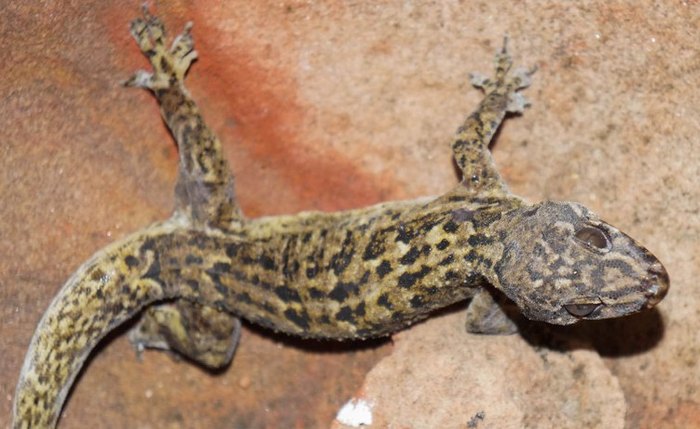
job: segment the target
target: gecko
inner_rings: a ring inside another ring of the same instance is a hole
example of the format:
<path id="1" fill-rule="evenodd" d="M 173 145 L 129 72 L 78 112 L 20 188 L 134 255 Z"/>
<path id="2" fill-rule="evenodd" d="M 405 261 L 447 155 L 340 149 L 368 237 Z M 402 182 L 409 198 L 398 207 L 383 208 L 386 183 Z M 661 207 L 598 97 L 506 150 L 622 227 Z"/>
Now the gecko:
<path id="1" fill-rule="evenodd" d="M 496 56 L 493 77 L 472 76 L 472 83 L 483 90 L 485 97 L 459 128 L 451 146 L 462 179 L 443 196 L 397 201 L 341 212 L 312 212 L 246 219 L 235 197 L 234 180 L 217 136 L 205 123 L 183 80 L 196 55 L 190 24 L 167 47 L 164 24 L 144 7 L 143 15 L 131 22 L 130 32 L 153 71 L 138 70 L 124 85 L 149 89 L 158 101 L 161 115 L 179 146 L 179 172 L 175 190 L 175 209 L 171 218 L 147 227 L 98 251 L 68 279 L 39 321 L 20 373 L 13 406 L 13 428 L 55 428 L 67 393 L 90 352 L 107 333 L 133 317 L 141 317 L 128 336 L 138 350 L 148 347 L 172 350 L 208 368 L 222 368 L 231 361 L 241 332 L 241 318 L 277 332 L 308 338 L 343 340 L 386 336 L 427 317 L 434 310 L 468 299 L 466 331 L 484 334 L 512 334 L 518 329 L 505 307 L 504 298 L 528 319 L 559 325 L 625 316 L 657 305 L 667 293 L 671 281 L 663 265 L 650 251 L 579 203 L 548 201 L 532 204 L 513 194 L 497 171 L 488 145 L 508 113 L 522 113 L 528 103 L 520 91 L 528 86 L 534 69 L 514 69 L 505 41 Z"/>

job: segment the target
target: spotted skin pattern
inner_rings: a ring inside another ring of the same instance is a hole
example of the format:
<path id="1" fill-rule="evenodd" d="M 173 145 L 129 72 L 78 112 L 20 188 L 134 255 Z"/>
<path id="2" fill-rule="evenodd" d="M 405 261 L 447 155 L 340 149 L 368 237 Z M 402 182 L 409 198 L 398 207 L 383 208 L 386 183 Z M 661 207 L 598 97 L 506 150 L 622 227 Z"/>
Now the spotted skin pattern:
<path id="1" fill-rule="evenodd" d="M 240 317 L 273 330 L 308 338 L 355 339 L 387 335 L 428 316 L 431 311 L 471 297 L 467 325 L 469 331 L 494 334 L 513 332 L 513 324 L 492 292 L 499 289 L 527 318 L 557 324 L 571 324 L 579 320 L 620 317 L 654 306 L 666 295 L 670 280 L 661 263 L 642 246 L 579 204 L 547 201 L 532 205 L 511 194 L 497 172 L 487 146 L 507 112 L 521 112 L 526 103 L 517 91 L 527 86 L 532 71 L 511 71 L 511 61 L 505 47 L 496 56 L 496 72 L 492 80 L 475 76 L 472 81 L 486 92 L 485 99 L 460 127 L 452 147 L 464 178 L 453 190 L 439 197 L 389 203 L 338 213 L 305 212 L 296 215 L 245 219 L 235 199 L 233 177 L 223 156 L 219 140 L 206 125 L 182 81 L 195 55 L 189 24 L 168 50 L 162 23 L 144 9 L 144 16 L 132 22 L 131 32 L 154 72 L 138 71 L 125 85 L 151 89 L 160 104 L 161 113 L 180 147 L 180 173 L 176 189 L 176 211 L 170 219 L 144 229 L 100 251 L 78 269 L 58 293 L 38 325 L 21 372 L 14 403 L 13 428 L 54 428 L 67 392 L 90 351 L 108 332 L 145 309 L 144 315 L 129 337 L 139 347 L 158 347 L 173 350 L 214 369 L 230 362 L 240 333 Z"/>

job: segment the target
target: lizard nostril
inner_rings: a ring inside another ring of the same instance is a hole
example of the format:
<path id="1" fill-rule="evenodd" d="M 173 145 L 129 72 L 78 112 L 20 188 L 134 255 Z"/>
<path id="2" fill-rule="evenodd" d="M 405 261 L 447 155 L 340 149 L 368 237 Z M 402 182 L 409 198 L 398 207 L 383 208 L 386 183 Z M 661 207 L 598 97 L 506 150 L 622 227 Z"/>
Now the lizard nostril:
<path id="1" fill-rule="evenodd" d="M 668 291 L 670 283 L 669 275 L 664 267 L 658 261 L 648 269 L 649 277 L 647 281 L 645 282 L 647 286 L 647 291 L 645 295 L 648 299 L 646 304 L 647 308 L 651 308 L 660 302 L 666 295 Z"/>

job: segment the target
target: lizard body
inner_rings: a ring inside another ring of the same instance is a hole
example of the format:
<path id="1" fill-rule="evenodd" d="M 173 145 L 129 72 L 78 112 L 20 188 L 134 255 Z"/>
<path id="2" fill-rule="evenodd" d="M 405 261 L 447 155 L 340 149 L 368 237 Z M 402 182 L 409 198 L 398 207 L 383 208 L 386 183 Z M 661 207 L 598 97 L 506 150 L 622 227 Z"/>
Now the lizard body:
<path id="1" fill-rule="evenodd" d="M 467 326 L 471 332 L 511 333 L 515 328 L 489 291 L 491 287 L 502 291 L 528 318 L 556 324 L 623 316 L 656 305 L 667 292 L 669 281 L 665 268 L 644 247 L 579 204 L 547 201 L 532 205 L 511 194 L 497 172 L 487 146 L 508 112 L 520 112 L 526 104 L 517 91 L 527 86 L 530 72 L 511 73 L 511 60 L 505 49 L 497 55 L 495 77 L 474 79 L 487 95 L 459 129 L 452 148 L 464 178 L 453 190 L 439 197 L 388 203 L 337 213 L 306 212 L 295 215 L 246 219 L 236 203 L 233 178 L 215 135 L 206 125 L 182 81 L 195 55 L 189 25 L 167 50 L 162 22 L 146 12 L 132 23 L 131 32 L 155 71 L 137 73 L 126 84 L 150 89 L 157 98 L 164 118 L 180 148 L 180 172 L 176 190 L 176 209 L 172 218 L 144 229 L 94 254 L 65 284 L 40 321 L 21 372 L 14 404 L 14 428 L 54 428 L 70 385 L 93 347 L 112 329 L 145 309 L 144 315 L 129 337 L 137 346 L 173 349 L 204 365 L 215 368 L 228 364 L 237 344 L 241 318 L 277 331 L 305 337 L 337 339 L 366 338 L 387 335 L 429 315 L 431 311 L 471 297 Z"/>

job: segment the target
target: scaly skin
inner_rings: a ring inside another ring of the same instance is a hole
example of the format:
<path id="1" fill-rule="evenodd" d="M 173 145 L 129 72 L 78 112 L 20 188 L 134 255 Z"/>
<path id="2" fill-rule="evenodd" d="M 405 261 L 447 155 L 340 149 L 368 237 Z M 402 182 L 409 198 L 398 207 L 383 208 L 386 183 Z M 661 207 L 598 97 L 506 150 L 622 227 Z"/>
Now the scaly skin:
<path id="1" fill-rule="evenodd" d="M 508 111 L 520 112 L 526 103 L 516 91 L 527 86 L 531 72 L 510 73 L 511 61 L 505 49 L 497 55 L 494 79 L 475 78 L 475 83 L 486 91 L 486 98 L 460 128 L 452 147 L 464 180 L 454 189 L 441 197 L 389 203 L 338 213 L 312 212 L 250 220 L 243 217 L 234 197 L 234 181 L 215 135 L 204 122 L 182 81 L 195 53 L 188 25 L 169 50 L 165 48 L 163 24 L 147 12 L 132 23 L 132 34 L 154 67 L 154 73 L 139 72 L 126 84 L 151 89 L 180 148 L 180 174 L 176 190 L 176 212 L 170 220 L 149 227 L 98 252 L 70 278 L 46 311 L 32 339 L 17 387 L 14 406 L 14 428 L 54 428 L 70 385 L 91 350 L 107 333 L 148 306 L 145 315 L 130 337 L 137 345 L 173 349 L 210 368 L 227 364 L 235 350 L 242 318 L 274 330 L 304 337 L 339 339 L 384 336 L 426 317 L 433 310 L 472 297 L 467 325 L 470 332 L 511 333 L 514 327 L 489 292 L 491 286 L 502 291 L 529 319 L 568 325 L 582 319 L 616 318 L 656 305 L 668 291 L 669 278 L 660 262 L 639 244 L 577 203 L 547 202 L 531 205 L 510 193 L 494 167 L 487 145 Z"/>

